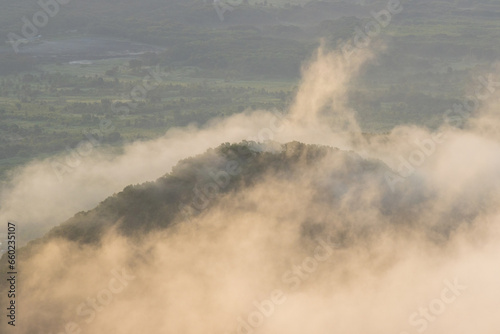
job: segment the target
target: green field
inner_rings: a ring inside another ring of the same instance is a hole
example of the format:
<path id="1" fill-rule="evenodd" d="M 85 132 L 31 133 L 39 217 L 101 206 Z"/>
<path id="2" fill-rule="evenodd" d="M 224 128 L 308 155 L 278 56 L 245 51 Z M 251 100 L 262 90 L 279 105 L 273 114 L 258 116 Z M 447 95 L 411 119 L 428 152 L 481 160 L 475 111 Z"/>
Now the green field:
<path id="1" fill-rule="evenodd" d="M 385 10 L 387 1 L 300 1 L 243 1 L 220 20 L 210 1 L 147 1 L 141 4 L 120 0 L 121 6 L 108 6 L 105 2 L 93 0 L 88 2 L 73 2 L 64 7 L 40 32 L 44 35 L 40 43 L 24 45 L 17 55 L 6 45 L 0 47 L 0 174 L 36 158 L 47 157 L 73 147 L 104 120 L 112 122 L 114 129 L 101 138 L 101 144 L 119 148 L 126 142 L 151 139 L 162 135 L 171 127 L 205 123 L 213 117 L 223 117 L 246 110 L 265 109 L 286 109 L 300 80 L 300 67 L 310 58 L 322 39 L 332 50 L 352 39 L 373 20 L 369 12 Z M 418 124 L 436 128 L 442 121 L 444 112 L 463 98 L 476 83 L 478 76 L 487 74 L 499 55 L 500 1 L 402 1 L 403 10 L 391 18 L 391 23 L 372 38 L 374 44 L 385 43 L 385 48 L 350 86 L 349 105 L 356 110 L 364 132 L 385 132 L 400 124 Z M 25 0 L 14 3 L 0 0 L 0 34 L 6 37 L 9 32 L 21 33 L 22 15 L 30 16 L 41 8 Z M 130 95 L 155 68 L 169 74 L 137 100 Z M 125 106 L 133 104 L 126 116 L 112 106 Z"/>

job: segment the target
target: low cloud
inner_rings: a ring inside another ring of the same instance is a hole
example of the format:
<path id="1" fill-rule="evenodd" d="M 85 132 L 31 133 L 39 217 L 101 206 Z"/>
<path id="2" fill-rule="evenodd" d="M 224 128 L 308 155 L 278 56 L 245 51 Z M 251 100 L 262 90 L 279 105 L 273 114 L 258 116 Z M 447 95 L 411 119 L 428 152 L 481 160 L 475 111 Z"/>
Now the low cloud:
<path id="1" fill-rule="evenodd" d="M 273 141 L 252 148 L 290 160 L 287 171 L 267 169 L 256 182 L 222 195 L 190 220 L 163 231 L 142 235 L 137 242 L 109 229 L 98 245 L 84 245 L 56 238 L 48 241 L 23 263 L 22 311 L 19 316 L 20 333 L 110 333 L 201 333 L 249 334 L 314 332 L 377 333 L 495 333 L 500 326 L 496 312 L 500 305 L 498 279 L 500 175 L 497 104 L 494 99 L 480 107 L 460 129 L 445 124 L 434 131 L 416 126 L 400 126 L 385 135 L 363 136 L 356 120 L 356 112 L 346 107 L 347 84 L 373 55 L 364 50 L 346 62 L 341 55 L 320 49 L 303 71 L 303 80 L 289 112 L 264 111 L 246 112 L 203 126 L 169 130 L 161 139 L 128 145 L 121 155 L 107 155 L 104 149 L 86 157 L 81 165 L 58 182 L 49 160 L 35 162 L 14 172 L 8 184 L 3 188 L 0 220 L 15 219 L 27 239 L 36 237 L 81 210 L 87 210 L 127 185 L 153 180 L 168 172 L 181 159 L 201 153 L 224 142 L 239 142 L 243 140 Z M 296 144 L 278 145 L 293 141 L 341 148 L 318 156 L 318 147 Z"/>

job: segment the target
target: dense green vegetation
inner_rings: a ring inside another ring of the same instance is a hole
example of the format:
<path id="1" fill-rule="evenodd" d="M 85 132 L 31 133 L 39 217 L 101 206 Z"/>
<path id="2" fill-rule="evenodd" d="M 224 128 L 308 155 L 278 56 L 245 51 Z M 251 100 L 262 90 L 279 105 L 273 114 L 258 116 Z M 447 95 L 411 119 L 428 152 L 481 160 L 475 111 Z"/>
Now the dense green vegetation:
<path id="1" fill-rule="evenodd" d="M 289 83 L 283 84 L 277 83 L 257 84 L 250 82 L 229 82 L 223 80 L 183 81 L 176 80 L 177 73 L 169 73 L 165 81 L 154 84 L 152 89 L 144 96 L 130 94 L 137 87 L 143 87 L 142 77 L 148 75 L 146 69 L 141 66 L 132 69 L 127 61 L 124 66 L 113 66 L 107 75 L 81 76 L 67 73 L 53 72 L 29 73 L 21 75 L 5 77 L 0 83 L 0 128 L 2 132 L 0 139 L 0 171 L 36 156 L 50 155 L 64 150 L 73 148 L 90 133 L 100 132 L 99 145 L 120 145 L 128 141 L 151 139 L 163 134 L 172 126 L 184 126 L 192 123 L 202 124 L 214 117 L 222 117 L 249 109 L 261 109 L 282 108 L 290 99 Z M 70 70 L 76 65 L 67 66 Z M 84 73 L 85 67 L 78 70 Z M 107 122 L 104 130 L 102 123 Z"/>
<path id="2" fill-rule="evenodd" d="M 312 55 L 322 37 L 328 48 L 339 48 L 366 28 L 366 24 L 375 22 L 370 13 L 387 9 L 388 1 L 232 1 L 233 6 L 220 17 L 211 1 L 149 0 L 138 3 L 128 0 L 73 1 L 60 7 L 56 15 L 36 32 L 43 35 L 40 42 L 19 45 L 20 53 L 16 54 L 8 44 L 0 47 L 0 176 L 13 167 L 37 157 L 48 156 L 72 147 L 85 137 L 84 133 L 97 129 L 103 120 L 111 122 L 110 130 L 101 136 L 100 144 L 120 147 L 124 142 L 154 138 L 173 126 L 182 126 L 194 122 L 200 125 L 215 116 L 221 117 L 248 109 L 269 108 L 283 109 L 290 102 L 300 77 L 300 66 Z M 441 123 L 443 113 L 462 98 L 479 74 L 488 73 L 500 50 L 498 41 L 500 1 L 403 1 L 401 12 L 391 16 L 391 22 L 372 38 L 372 44 L 382 42 L 387 45 L 375 62 L 367 66 L 350 90 L 350 104 L 359 114 L 362 125 L 367 132 L 387 131 L 397 124 L 416 123 L 434 127 Z M 34 14 L 42 9 L 35 2 L 0 0 L 0 35 L 8 39 L 9 32 L 22 36 L 23 16 L 32 22 Z M 76 44 L 103 37 L 118 41 L 127 40 L 154 46 L 158 49 L 133 56 L 129 55 L 110 56 L 108 51 L 92 47 L 66 51 L 70 43 Z M 131 98 L 131 93 L 156 66 L 169 74 L 141 99 Z M 115 111 L 131 105 L 126 115 Z M 69 63 L 89 58 L 89 63 Z M 45 49 L 46 43 L 60 43 Z"/>

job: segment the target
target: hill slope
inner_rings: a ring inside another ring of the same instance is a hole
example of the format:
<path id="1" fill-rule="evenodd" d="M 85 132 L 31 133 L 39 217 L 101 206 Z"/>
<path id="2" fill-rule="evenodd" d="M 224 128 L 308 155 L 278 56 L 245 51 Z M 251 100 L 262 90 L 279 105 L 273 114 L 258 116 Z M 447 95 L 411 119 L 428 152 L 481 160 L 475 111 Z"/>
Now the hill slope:
<path id="1" fill-rule="evenodd" d="M 342 311 L 347 304 L 354 309 L 367 307 L 378 314 L 370 325 L 380 317 L 394 319 L 381 325 L 389 332 L 405 323 L 398 322 L 401 302 L 410 310 L 420 289 L 434 290 L 427 283 L 430 277 L 438 281 L 454 272 L 471 273 L 470 261 L 457 262 L 456 249 L 468 234 L 480 239 L 485 237 L 472 231 L 470 220 L 480 217 L 481 209 L 468 207 L 460 197 L 446 207 L 434 192 L 424 185 L 409 181 L 392 192 L 385 181 L 388 169 L 382 162 L 364 159 L 357 154 L 328 147 L 293 142 L 282 145 L 270 143 L 264 144 L 224 144 L 201 155 L 181 161 L 170 173 L 153 182 L 126 187 L 123 191 L 108 198 L 91 211 L 80 213 L 19 251 L 17 264 L 22 278 L 17 284 L 18 333 L 80 332 L 105 333 L 167 333 L 174 332 L 203 333 L 240 332 L 242 327 L 257 328 L 252 319 L 252 304 L 262 310 L 259 300 L 274 300 L 273 312 L 287 299 L 282 309 L 287 324 L 270 322 L 274 332 L 286 331 L 298 308 L 301 321 L 314 318 L 309 309 Z M 376 300 L 379 295 L 396 294 L 398 300 L 378 309 Z M 419 289 L 393 288 L 403 282 L 403 287 L 416 278 Z M 341 324 L 355 328 L 358 321 L 348 316 Z M 2 305 L 6 305 L 6 280 L 1 290 Z"/>

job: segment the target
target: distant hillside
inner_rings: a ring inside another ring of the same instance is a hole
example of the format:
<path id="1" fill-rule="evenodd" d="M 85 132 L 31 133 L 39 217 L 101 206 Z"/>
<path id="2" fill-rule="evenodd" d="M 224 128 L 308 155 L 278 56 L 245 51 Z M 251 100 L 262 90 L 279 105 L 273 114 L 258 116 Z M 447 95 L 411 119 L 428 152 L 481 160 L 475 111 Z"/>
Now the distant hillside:
<path id="1" fill-rule="evenodd" d="M 215 5 L 211 0 L 167 1 L 149 0 L 140 2 L 129 0 L 109 0 L 71 1 L 47 16 L 36 2 L 0 0 L 0 35 L 4 41 L 34 38 L 38 33 L 43 36 L 41 40 L 85 35 L 120 38 L 166 47 L 167 51 L 158 56 L 156 62 L 173 67 L 194 66 L 207 70 L 226 71 L 227 76 L 241 75 L 249 77 L 298 77 L 300 65 L 310 54 L 322 37 L 330 47 L 337 47 L 354 38 L 365 40 L 360 34 L 366 34 L 366 24 L 378 24 L 374 16 L 387 11 L 388 1 L 310 1 L 305 3 L 280 1 L 219 1 L 222 5 Z M 408 69 L 416 63 L 425 64 L 419 67 L 428 69 L 433 56 L 452 62 L 458 62 L 464 58 L 476 57 L 482 61 L 495 59 L 498 49 L 498 18 L 500 14 L 500 5 L 498 1 L 402 1 L 395 13 L 372 32 L 367 32 L 375 39 L 390 40 L 391 56 L 403 62 Z M 35 59 L 24 59 L 18 64 L 9 60 L 0 60 L 0 66 L 19 69 L 30 69 Z M 33 26 L 34 19 L 48 18 L 39 28 Z M 25 32 L 31 31 L 27 24 L 36 29 L 32 36 L 25 36 Z M 2 44 L 0 51 L 10 50 L 6 44 Z M 390 67 L 384 69 L 384 73 L 390 71 Z"/>

